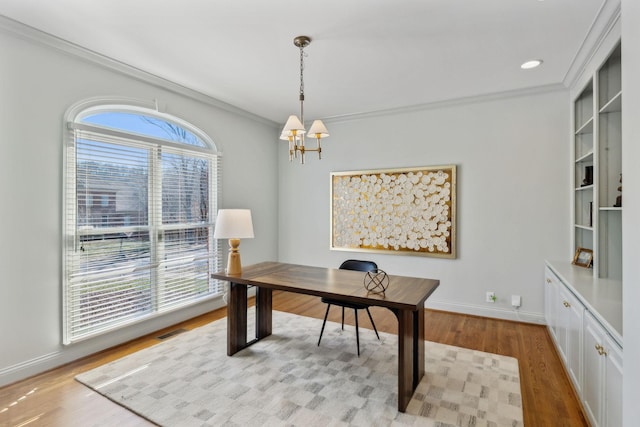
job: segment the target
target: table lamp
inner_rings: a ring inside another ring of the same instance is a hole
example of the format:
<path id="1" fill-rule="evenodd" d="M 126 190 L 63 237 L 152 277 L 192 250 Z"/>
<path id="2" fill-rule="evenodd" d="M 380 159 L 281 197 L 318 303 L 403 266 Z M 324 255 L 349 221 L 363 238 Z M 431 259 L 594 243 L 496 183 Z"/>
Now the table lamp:
<path id="1" fill-rule="evenodd" d="M 230 250 L 228 257 L 228 262 L 226 272 L 229 275 L 241 275 L 242 273 L 240 254 L 238 249 L 241 238 L 254 238 L 254 235 L 250 209 L 219 209 L 215 224 L 214 239 L 228 238 Z"/>

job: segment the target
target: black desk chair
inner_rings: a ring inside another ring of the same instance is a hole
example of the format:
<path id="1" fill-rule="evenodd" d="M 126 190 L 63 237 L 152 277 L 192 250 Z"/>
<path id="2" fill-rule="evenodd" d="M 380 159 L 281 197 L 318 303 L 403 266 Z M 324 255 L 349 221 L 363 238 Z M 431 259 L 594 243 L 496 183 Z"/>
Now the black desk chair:
<path id="1" fill-rule="evenodd" d="M 359 343 L 358 320 L 358 310 L 366 310 L 376 335 L 379 340 L 379 335 L 372 317 L 369 310 L 369 305 L 347 302 L 339 301 L 322 297 L 321 301 L 327 304 L 327 308 L 318 342 L 318 347 L 320 344 L 327 318 L 331 305 L 342 306 L 342 329 L 344 329 L 344 318 L 345 308 L 350 308 L 354 310 L 357 347 L 357 353 L 359 357 Z M 366 272 L 377 272 L 378 268 L 376 263 L 371 261 L 351 260 L 347 260 L 341 264 L 340 269 L 352 270 Z"/>

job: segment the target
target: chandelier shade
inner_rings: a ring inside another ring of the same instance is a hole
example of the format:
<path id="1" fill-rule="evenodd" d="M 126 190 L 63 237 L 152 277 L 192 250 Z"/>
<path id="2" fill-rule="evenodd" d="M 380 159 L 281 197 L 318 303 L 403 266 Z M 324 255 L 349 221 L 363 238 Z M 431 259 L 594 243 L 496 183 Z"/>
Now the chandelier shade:
<path id="1" fill-rule="evenodd" d="M 283 129 L 283 133 L 287 134 L 290 133 L 293 135 L 300 134 L 304 134 L 305 130 L 303 125 L 299 118 L 295 115 L 290 115 Z"/>
<path id="2" fill-rule="evenodd" d="M 317 139 L 328 137 L 329 135 L 327 128 L 321 120 L 314 120 L 308 132 L 308 135 Z"/>

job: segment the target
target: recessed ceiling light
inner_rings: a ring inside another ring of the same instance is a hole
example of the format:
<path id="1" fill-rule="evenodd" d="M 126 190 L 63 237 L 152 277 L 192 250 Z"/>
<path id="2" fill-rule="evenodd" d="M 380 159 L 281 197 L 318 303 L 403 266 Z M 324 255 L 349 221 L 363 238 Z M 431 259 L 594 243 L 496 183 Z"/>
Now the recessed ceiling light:
<path id="1" fill-rule="evenodd" d="M 535 60 L 531 60 L 524 63 L 521 66 L 522 69 L 530 69 L 535 68 L 541 65 L 544 62 L 541 60 L 537 59 Z"/>

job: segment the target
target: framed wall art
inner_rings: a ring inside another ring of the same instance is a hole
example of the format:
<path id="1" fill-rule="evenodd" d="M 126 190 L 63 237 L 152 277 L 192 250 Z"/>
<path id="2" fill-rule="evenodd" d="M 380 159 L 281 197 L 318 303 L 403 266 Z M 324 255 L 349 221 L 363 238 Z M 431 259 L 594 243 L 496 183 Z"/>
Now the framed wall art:
<path id="1" fill-rule="evenodd" d="M 456 165 L 339 172 L 331 172 L 331 249 L 364 252 L 377 252 L 450 258 L 456 258 Z"/>

